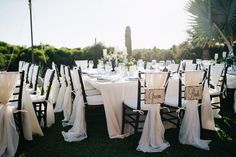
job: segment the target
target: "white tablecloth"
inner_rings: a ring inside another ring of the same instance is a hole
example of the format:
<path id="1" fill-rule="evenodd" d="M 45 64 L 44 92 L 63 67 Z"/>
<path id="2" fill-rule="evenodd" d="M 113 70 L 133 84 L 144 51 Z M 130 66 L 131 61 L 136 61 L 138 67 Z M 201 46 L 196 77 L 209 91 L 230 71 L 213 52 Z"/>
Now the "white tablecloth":
<path id="1" fill-rule="evenodd" d="M 85 82 L 90 84 L 94 87 L 101 91 L 102 96 L 103 98 L 106 117 L 107 123 L 108 133 L 110 138 L 123 138 L 133 133 L 133 131 L 131 127 L 126 127 L 130 125 L 125 126 L 125 134 L 121 136 L 122 116 L 122 104 L 123 100 L 128 99 L 137 98 L 137 80 L 129 81 L 124 80 L 107 81 L 103 80 L 99 81 L 96 78 L 84 77 Z M 202 105 L 202 123 L 203 127 L 207 129 L 213 130 L 215 129 L 214 124 L 214 119 L 212 114 L 212 110 L 210 104 L 210 100 L 209 93 L 207 95 L 208 101 L 205 101 L 205 104 Z M 75 131 L 74 125 L 72 131 L 68 131 L 67 133 L 63 132 L 64 139 L 67 141 L 74 141 L 75 138 L 71 138 L 71 136 L 76 137 L 81 137 L 79 133 Z M 171 85 L 167 88 L 178 88 L 177 79 L 173 79 L 174 84 L 177 85 L 176 87 L 175 87 Z M 160 150 L 168 147 L 168 143 L 165 144 L 165 146 L 161 147 Z M 165 143 L 164 138 L 163 137 L 162 142 L 163 144 L 163 142 Z M 144 135 L 144 137 L 147 137 L 151 135 L 149 135 Z M 151 116 L 155 115 L 156 114 L 152 114 Z M 160 135 L 164 132 L 160 133 Z M 84 134 L 84 132 L 81 133 Z M 81 118 L 80 121 L 81 123 Z"/>
<path id="2" fill-rule="evenodd" d="M 107 124 L 109 135 L 110 138 L 123 137 L 123 135 L 120 135 L 121 131 L 122 109 L 122 101 L 128 98 L 137 98 L 137 81 L 133 81 L 117 82 L 114 83 L 110 82 L 106 82 L 100 83 L 102 82 L 94 81 L 97 79 L 85 79 L 93 86 L 101 91 L 103 97 L 104 103 L 105 113 L 106 111 Z M 202 127 L 209 130 L 215 130 L 215 125 L 211 107 L 210 104 L 210 100 L 209 93 L 205 95 L 204 94 L 205 100 L 202 105 Z M 175 88 L 178 89 L 178 79 L 171 79 L 171 81 L 169 81 L 169 85 L 168 88 L 174 89 L 170 91 L 176 91 Z M 176 97 L 177 99 L 179 93 L 173 92 L 172 96 Z M 168 92 L 165 96 L 169 96 Z"/>
<path id="3" fill-rule="evenodd" d="M 122 101 L 128 98 L 137 98 L 137 81 L 119 82 L 109 82 L 101 83 L 97 81 L 94 79 L 89 79 L 88 77 L 87 81 L 95 87 L 101 91 L 103 98 L 104 102 L 104 106 L 106 115 L 108 132 L 110 138 L 122 138 L 132 133 L 132 130 L 126 128 L 126 131 L 124 135 L 121 135 L 122 112 Z M 216 130 L 210 101 L 210 97 L 207 84 L 204 87 L 204 93 L 201 110 L 202 122 L 202 127 L 209 130 Z M 172 92 L 173 91 L 177 91 L 174 89 L 178 89 L 178 79 L 173 78 L 175 79 L 170 79 L 168 88 L 170 88 Z M 171 95 L 177 98 L 178 96 L 177 92 L 175 92 Z M 199 136 L 197 136 L 198 141 L 201 141 Z M 196 147 L 199 143 L 193 143 Z M 198 113 L 197 109 L 192 112 L 197 112 L 197 115 Z M 205 149 L 209 149 L 206 145 Z M 189 109 L 185 112 L 190 112 Z M 191 144 L 191 141 L 188 143 L 186 144 Z M 166 96 L 169 96 L 168 92 Z M 195 119 L 199 120 L 198 119 L 197 116 Z M 202 143 L 204 143 L 203 140 Z"/>
<path id="4" fill-rule="evenodd" d="M 106 83 L 90 82 L 93 83 L 98 83 L 96 84 L 100 86 L 101 93 L 103 98 L 104 106 L 106 116 L 107 126 L 110 139 L 111 138 L 122 138 L 128 136 L 132 132 L 131 128 L 129 128 L 125 127 L 125 134 L 121 136 L 122 122 L 122 106 L 123 100 L 128 99 L 137 98 L 137 80 L 135 81 L 124 81 L 112 83 L 110 82 Z"/>
<path id="5" fill-rule="evenodd" d="M 132 128 L 130 127 L 126 127 L 125 130 L 125 134 L 121 136 L 122 118 L 122 103 L 124 99 L 129 98 L 137 97 L 137 80 L 135 81 L 120 81 L 116 82 L 106 81 L 105 82 L 101 81 L 94 81 L 97 79 L 93 78 L 84 77 L 85 82 L 84 83 L 88 86 L 92 86 L 100 90 L 102 94 L 103 98 L 106 117 L 109 136 L 111 138 L 123 138 L 131 134 L 132 132 Z M 86 130 L 86 126 L 84 114 L 84 106 L 81 93 L 77 93 L 78 98 L 78 102 L 74 103 L 75 107 L 73 107 L 73 110 L 76 110 L 76 114 L 73 126 L 68 132 L 62 132 L 65 141 L 71 142 L 74 141 L 79 141 L 87 137 Z"/>

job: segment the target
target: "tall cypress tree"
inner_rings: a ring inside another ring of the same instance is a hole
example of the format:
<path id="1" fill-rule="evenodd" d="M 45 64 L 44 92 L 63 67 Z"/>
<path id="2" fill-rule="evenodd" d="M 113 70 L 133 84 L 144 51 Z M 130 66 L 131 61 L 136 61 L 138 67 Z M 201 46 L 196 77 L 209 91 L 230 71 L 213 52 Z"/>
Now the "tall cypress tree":
<path id="1" fill-rule="evenodd" d="M 128 57 L 129 56 L 133 55 L 132 54 L 132 46 L 131 35 L 131 31 L 130 26 L 126 26 L 125 35 L 125 45 L 127 48 Z"/>

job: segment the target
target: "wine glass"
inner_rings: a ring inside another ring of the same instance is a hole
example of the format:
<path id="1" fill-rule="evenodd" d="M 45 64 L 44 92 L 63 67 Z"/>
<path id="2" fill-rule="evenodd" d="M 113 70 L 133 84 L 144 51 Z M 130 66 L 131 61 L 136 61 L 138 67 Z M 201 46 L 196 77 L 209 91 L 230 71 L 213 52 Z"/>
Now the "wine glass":
<path id="1" fill-rule="evenodd" d="M 89 60 L 89 69 L 92 69 L 94 65 L 93 61 L 91 60 Z"/>

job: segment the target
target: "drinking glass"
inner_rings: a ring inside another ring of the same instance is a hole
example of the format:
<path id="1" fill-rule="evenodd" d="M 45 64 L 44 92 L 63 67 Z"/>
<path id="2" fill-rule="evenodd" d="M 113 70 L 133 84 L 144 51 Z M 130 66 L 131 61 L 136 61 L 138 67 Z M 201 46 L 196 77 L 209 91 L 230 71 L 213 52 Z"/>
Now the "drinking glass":
<path id="1" fill-rule="evenodd" d="M 92 69 L 94 65 L 92 60 L 89 60 L 89 69 Z"/>

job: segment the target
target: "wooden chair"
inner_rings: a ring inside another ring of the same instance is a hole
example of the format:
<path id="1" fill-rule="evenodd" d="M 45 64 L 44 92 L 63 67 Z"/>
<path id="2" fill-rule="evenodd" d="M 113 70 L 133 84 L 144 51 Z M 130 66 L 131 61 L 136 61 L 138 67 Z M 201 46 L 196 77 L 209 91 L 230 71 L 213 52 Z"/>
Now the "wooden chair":
<path id="1" fill-rule="evenodd" d="M 40 125 L 42 118 L 44 121 L 44 127 L 48 126 L 47 125 L 47 105 L 49 100 L 49 96 L 53 79 L 55 70 L 47 69 L 44 79 L 43 87 L 42 88 L 41 95 L 31 95 L 33 106 L 36 113 L 38 119 Z"/>
<path id="2" fill-rule="evenodd" d="M 87 69 L 89 65 L 88 64 L 88 60 L 76 60 L 75 62 L 78 68 L 79 67 L 82 69 Z"/>
<path id="3" fill-rule="evenodd" d="M 37 93 L 38 85 L 39 71 L 39 66 L 37 65 L 33 65 L 33 69 L 32 74 L 29 85 L 29 93 L 32 94 L 36 94 Z"/>
<path id="4" fill-rule="evenodd" d="M 185 72 L 181 71 L 180 74 L 179 78 L 176 80 L 173 79 L 169 81 L 168 86 L 170 86 L 171 87 L 167 87 L 165 103 L 162 104 L 162 108 L 163 107 L 169 108 L 167 110 L 163 109 L 161 112 L 162 121 L 166 121 L 174 125 L 178 128 L 180 127 L 182 119 L 184 115 L 184 113 L 185 107 L 188 101 L 186 101 L 185 96 L 185 88 L 186 86 L 183 78 L 186 72 L 187 73 L 189 72 L 187 71 Z M 196 74 L 199 76 L 196 77 L 201 77 L 200 79 L 200 80 L 199 84 L 203 84 L 205 80 L 206 76 L 206 71 L 195 71 L 196 73 L 202 73 L 202 75 L 200 76 L 200 74 Z M 201 99 L 198 99 L 199 103 L 201 102 Z M 173 85 L 174 83 L 174 87 Z"/>
<path id="5" fill-rule="evenodd" d="M 28 80 L 27 81 L 29 82 L 27 82 L 30 88 L 32 87 L 32 80 L 34 69 L 34 64 L 30 64 L 28 74 Z"/>
<path id="6" fill-rule="evenodd" d="M 71 73 L 69 66 L 66 66 L 65 69 L 66 81 L 68 86 L 71 86 L 71 90 L 74 91 L 74 86 Z M 72 98 L 72 102 L 75 96 L 73 93 L 73 91 L 71 96 Z"/>
<path id="7" fill-rule="evenodd" d="M 168 97 L 167 95 L 164 104 L 162 104 L 162 108 L 163 107 L 169 108 L 167 110 L 165 109 L 161 111 L 161 113 L 162 121 L 166 121 L 170 123 L 175 125 L 178 129 L 180 125 L 180 119 L 183 117 L 182 110 L 180 110 L 179 116 L 176 112 L 177 110 L 182 108 L 183 106 L 183 101 L 182 103 L 183 96 L 183 92 L 185 91 L 182 91 L 183 85 L 182 80 L 179 78 L 178 77 L 177 84 L 177 88 L 170 88 L 169 85 L 172 85 L 172 82 L 168 82 L 171 83 L 167 85 L 167 89 Z M 170 89 L 173 93 L 173 90 L 175 91 L 174 93 L 178 93 L 178 94 L 173 96 L 168 94 L 170 93 L 169 91 Z M 173 81 L 177 81 L 175 80 L 170 80 Z"/>
<path id="8" fill-rule="evenodd" d="M 74 91 L 74 87 L 72 79 L 70 70 L 69 66 L 65 66 L 65 76 L 66 88 L 64 96 L 63 107 L 63 111 L 64 117 L 63 122 L 65 122 L 69 121 L 70 117 L 72 113 L 73 105 L 72 107 L 73 103 L 72 103 L 74 98 L 75 98 L 74 92 L 72 91 Z"/>
<path id="9" fill-rule="evenodd" d="M 226 78 L 227 68 L 226 66 L 222 64 L 217 64 L 219 65 L 209 65 L 208 77 L 208 81 L 209 89 L 211 100 L 218 97 L 219 101 L 212 101 L 211 103 L 213 111 L 214 110 L 220 110 L 220 115 L 223 116 L 222 109 L 222 103 L 224 96 L 226 88 Z"/>
<path id="10" fill-rule="evenodd" d="M 128 124 L 134 128 L 134 133 L 136 133 L 143 128 L 140 124 L 144 123 L 144 119 L 142 119 L 141 114 L 146 115 L 148 110 L 151 106 L 153 104 L 148 104 L 146 103 L 147 99 L 146 99 L 145 95 L 147 91 L 144 89 L 150 88 L 149 83 L 151 86 L 150 80 L 148 81 L 147 77 L 155 79 L 156 83 L 151 85 L 155 88 L 164 89 L 170 74 L 167 72 L 149 73 L 139 72 L 138 77 L 139 77 L 138 82 L 138 87 L 137 98 L 135 99 L 128 99 L 123 101 L 123 107 L 122 112 L 123 110 L 122 123 L 122 129 L 121 133 L 124 134 L 125 126 L 125 124 Z M 158 84 L 160 85 L 156 86 L 158 82 Z"/>
<path id="11" fill-rule="evenodd" d="M 85 119 L 87 123 L 87 130 L 89 130 L 88 123 L 88 119 L 89 115 L 88 114 L 89 110 L 92 110 L 98 108 L 102 108 L 102 109 L 104 108 L 103 104 L 103 100 L 101 94 L 95 94 L 96 92 L 93 94 L 92 93 L 94 92 L 87 92 L 90 90 L 86 90 L 85 86 L 84 85 L 82 74 L 82 71 L 80 67 L 79 66 L 78 71 L 80 87 L 79 91 L 82 95 L 83 101 L 84 101 L 85 109 Z M 93 113 L 93 115 L 96 115 L 96 113 Z"/>
<path id="12" fill-rule="evenodd" d="M 60 77 L 60 73 L 59 70 L 57 66 L 53 61 L 52 64 L 52 68 L 55 72 L 55 75 L 57 79 L 60 84 L 61 87 Z"/>
<path id="13" fill-rule="evenodd" d="M 31 63 L 25 62 L 21 70 L 24 71 L 25 71 L 24 78 L 25 83 L 29 84 L 27 83 L 29 83 L 28 76 L 30 64 Z"/>
<path id="14" fill-rule="evenodd" d="M 60 65 L 60 70 L 59 75 L 60 73 L 59 78 L 60 76 L 60 82 L 65 81 L 65 65 L 60 64 L 62 65 Z"/>
<path id="15" fill-rule="evenodd" d="M 55 71 L 54 76 L 53 85 L 54 83 L 54 89 L 51 90 L 54 90 L 54 94 L 53 92 L 51 96 L 52 98 L 53 107 L 55 108 L 57 99 L 59 94 L 60 88 L 62 86 L 60 80 L 59 75 L 60 77 L 59 71 L 57 66 L 53 61 L 52 64 L 52 69 Z"/>
<path id="16" fill-rule="evenodd" d="M 24 78 L 25 72 L 23 71 L 21 72 L 20 73 L 19 82 L 16 87 L 14 91 L 12 99 L 9 100 L 11 108 L 12 108 L 15 122 L 17 131 L 18 131 L 21 142 L 24 138 L 22 123 L 22 117 L 21 113 L 22 107 L 22 98 L 23 92 Z"/>
<path id="17" fill-rule="evenodd" d="M 169 70 L 173 73 L 179 73 L 180 69 L 180 65 L 182 64 L 170 64 L 169 67 L 170 69 Z"/>
<path id="18" fill-rule="evenodd" d="M 19 61 L 18 66 L 18 72 L 22 72 L 22 69 L 25 62 L 23 61 Z"/>

